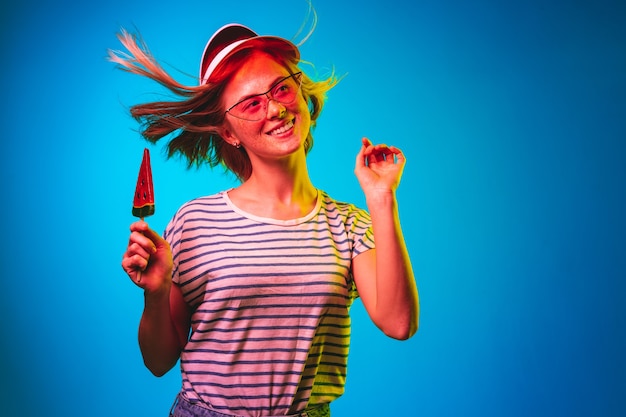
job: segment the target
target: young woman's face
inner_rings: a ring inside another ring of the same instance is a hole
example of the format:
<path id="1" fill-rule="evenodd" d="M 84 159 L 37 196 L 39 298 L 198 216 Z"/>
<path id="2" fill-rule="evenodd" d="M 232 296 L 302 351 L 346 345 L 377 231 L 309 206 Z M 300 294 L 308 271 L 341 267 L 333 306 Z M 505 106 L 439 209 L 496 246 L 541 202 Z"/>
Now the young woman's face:
<path id="1" fill-rule="evenodd" d="M 251 158 L 255 156 L 263 158 L 279 158 L 288 156 L 302 149 L 309 132 L 311 120 L 307 104 L 298 88 L 295 100 L 290 103 L 284 104 L 272 99 L 268 101 L 266 95 L 259 96 L 261 102 L 267 102 L 267 110 L 256 114 L 253 118 L 258 120 L 244 120 L 235 116 L 243 114 L 234 111 L 226 113 L 222 136 L 231 145 L 238 143 L 245 148 Z M 291 75 L 287 69 L 268 55 L 260 52 L 255 52 L 237 72 L 227 85 L 222 95 L 222 104 L 226 111 L 241 100 L 255 95 L 259 95 L 271 89 L 280 81 Z M 289 82 L 296 82 L 295 86 L 300 87 L 296 77 Z M 278 94 L 278 90 L 272 90 Z M 271 91 L 268 97 L 272 97 Z"/>

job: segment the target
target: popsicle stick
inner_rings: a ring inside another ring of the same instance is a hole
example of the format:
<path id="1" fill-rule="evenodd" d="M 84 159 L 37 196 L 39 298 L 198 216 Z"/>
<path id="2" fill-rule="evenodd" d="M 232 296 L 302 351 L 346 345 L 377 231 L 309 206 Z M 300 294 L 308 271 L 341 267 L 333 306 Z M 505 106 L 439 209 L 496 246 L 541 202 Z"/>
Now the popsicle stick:
<path id="1" fill-rule="evenodd" d="M 141 276 L 142 271 L 140 270 L 137 271 L 136 282 L 139 283 L 141 282 L 142 274 Z M 140 221 L 142 221 L 145 219 L 142 217 L 140 217 Z"/>

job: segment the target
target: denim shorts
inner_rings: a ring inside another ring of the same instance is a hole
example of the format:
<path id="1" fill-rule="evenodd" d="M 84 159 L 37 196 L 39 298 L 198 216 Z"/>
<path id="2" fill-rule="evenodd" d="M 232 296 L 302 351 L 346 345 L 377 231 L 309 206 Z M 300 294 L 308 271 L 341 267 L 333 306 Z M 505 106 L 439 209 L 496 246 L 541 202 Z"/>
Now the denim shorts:
<path id="1" fill-rule="evenodd" d="M 194 404 L 185 399 L 180 393 L 177 397 L 171 408 L 169 416 L 172 417 L 245 417 L 238 415 L 226 414 Z M 305 410 L 299 413 L 273 417 L 330 417 L 330 408 L 328 404 L 325 404 L 313 407 Z"/>

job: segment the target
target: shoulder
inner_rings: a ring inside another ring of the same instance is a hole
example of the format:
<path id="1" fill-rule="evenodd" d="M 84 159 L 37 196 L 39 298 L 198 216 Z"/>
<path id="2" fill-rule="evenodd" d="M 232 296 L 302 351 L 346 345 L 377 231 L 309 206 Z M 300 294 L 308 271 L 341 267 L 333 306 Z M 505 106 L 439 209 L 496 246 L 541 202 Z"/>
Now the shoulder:
<path id="1" fill-rule="evenodd" d="M 369 213 L 364 209 L 359 207 L 352 203 L 347 202 L 334 199 L 324 191 L 321 191 L 322 195 L 322 206 L 329 220 L 336 219 L 345 224 L 367 224 L 371 222 Z"/>
<path id="2" fill-rule="evenodd" d="M 335 199 L 328 194 L 324 191 L 320 191 L 322 198 L 322 204 L 324 208 L 330 212 L 336 212 L 345 215 L 350 215 L 367 214 L 366 210 L 359 207 L 352 203 L 339 200 Z"/>
<path id="3" fill-rule="evenodd" d="M 227 205 L 223 197 L 223 191 L 209 196 L 198 197 L 188 201 L 181 205 L 174 215 L 173 220 L 206 215 L 206 214 L 215 212 L 217 213 L 225 211 L 227 207 Z"/>
<path id="4" fill-rule="evenodd" d="M 170 235 L 173 233 L 180 232 L 189 227 L 190 224 L 197 224 L 201 222 L 219 221 L 232 216 L 232 211 L 230 210 L 223 197 L 223 191 L 212 195 L 200 197 L 188 201 L 181 206 L 171 218 L 166 229 L 166 235 Z"/>

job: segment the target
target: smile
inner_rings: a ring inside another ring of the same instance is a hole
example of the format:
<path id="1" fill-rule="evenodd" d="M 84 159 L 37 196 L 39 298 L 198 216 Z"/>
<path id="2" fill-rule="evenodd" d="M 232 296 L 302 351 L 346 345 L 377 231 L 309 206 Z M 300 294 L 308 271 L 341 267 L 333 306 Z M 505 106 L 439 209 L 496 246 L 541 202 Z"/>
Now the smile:
<path id="1" fill-rule="evenodd" d="M 290 121 L 280 127 L 267 132 L 268 135 L 279 135 L 284 133 L 288 131 L 293 128 L 294 124 L 294 119 L 291 119 Z"/>

